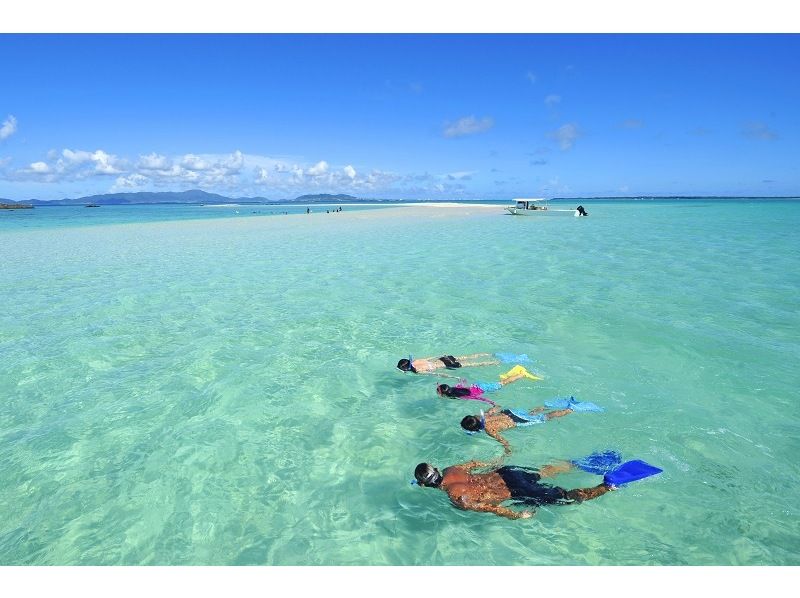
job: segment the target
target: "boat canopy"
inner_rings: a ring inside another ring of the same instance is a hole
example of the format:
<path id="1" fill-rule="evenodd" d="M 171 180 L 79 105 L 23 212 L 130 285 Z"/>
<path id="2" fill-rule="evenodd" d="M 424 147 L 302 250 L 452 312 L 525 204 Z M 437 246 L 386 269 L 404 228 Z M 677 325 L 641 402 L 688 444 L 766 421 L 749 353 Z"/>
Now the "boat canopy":
<path id="1" fill-rule="evenodd" d="M 531 210 L 544 209 L 543 205 L 536 205 L 548 200 L 544 198 L 517 198 L 513 200 L 516 204 L 516 208 L 522 210 Z"/>

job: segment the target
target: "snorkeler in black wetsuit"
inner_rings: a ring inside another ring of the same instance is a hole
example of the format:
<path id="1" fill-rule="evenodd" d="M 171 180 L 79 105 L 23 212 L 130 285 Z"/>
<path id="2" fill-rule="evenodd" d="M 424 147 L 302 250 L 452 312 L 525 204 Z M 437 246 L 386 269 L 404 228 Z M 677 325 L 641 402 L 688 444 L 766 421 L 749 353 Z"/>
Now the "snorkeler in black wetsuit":
<path id="1" fill-rule="evenodd" d="M 428 463 L 419 463 L 414 473 L 416 483 L 423 486 L 441 489 L 447 493 L 453 505 L 459 509 L 493 513 L 511 519 L 528 518 L 533 515 L 533 511 L 516 511 L 500 505 L 507 501 L 535 507 L 546 504 L 565 504 L 594 499 L 615 488 L 603 483 L 593 487 L 567 490 L 563 488 L 540 483 L 540 479 L 568 471 L 575 466 L 569 462 L 544 466 L 538 469 L 510 466 L 503 467 L 483 473 L 474 473 L 475 469 L 491 468 L 495 463 L 471 461 L 466 463 L 449 467 L 442 472 Z"/>

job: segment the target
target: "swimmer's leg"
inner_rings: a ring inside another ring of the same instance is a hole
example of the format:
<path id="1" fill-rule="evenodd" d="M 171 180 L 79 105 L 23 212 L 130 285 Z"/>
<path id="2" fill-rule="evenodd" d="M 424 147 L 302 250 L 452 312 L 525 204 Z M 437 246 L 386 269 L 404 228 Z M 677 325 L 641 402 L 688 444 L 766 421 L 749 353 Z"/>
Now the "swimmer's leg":
<path id="1" fill-rule="evenodd" d="M 475 354 L 455 357 L 462 366 L 475 367 L 494 365 L 500 364 L 500 361 L 488 353 L 477 353 Z"/>
<path id="2" fill-rule="evenodd" d="M 577 502 L 581 502 L 594 499 L 608 492 L 613 490 L 613 488 L 604 484 L 599 485 L 591 488 L 580 488 L 566 491 L 566 497 Z"/>
<path id="3" fill-rule="evenodd" d="M 571 409 L 563 409 L 561 410 L 551 411 L 545 414 L 545 419 L 550 420 L 556 418 L 566 416 L 574 411 Z"/>
<path id="4" fill-rule="evenodd" d="M 554 476 L 571 470 L 575 467 L 574 464 L 569 461 L 563 461 L 552 464 L 544 465 L 537 470 L 541 478 L 549 477 L 554 477 Z"/>

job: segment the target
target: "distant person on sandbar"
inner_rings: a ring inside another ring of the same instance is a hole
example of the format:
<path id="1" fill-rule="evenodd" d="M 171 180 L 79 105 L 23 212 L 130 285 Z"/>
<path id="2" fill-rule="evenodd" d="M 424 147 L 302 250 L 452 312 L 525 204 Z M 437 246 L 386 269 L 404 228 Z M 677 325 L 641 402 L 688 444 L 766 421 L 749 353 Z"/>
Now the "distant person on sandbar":
<path id="1" fill-rule="evenodd" d="M 505 454 L 511 454 L 511 448 L 507 440 L 500 433 L 511 428 L 531 426 L 544 423 L 552 419 L 565 416 L 576 411 L 601 411 L 603 409 L 592 403 L 576 401 L 574 399 L 562 408 L 546 411 L 546 407 L 537 407 L 530 411 L 519 409 L 503 409 L 496 404 L 484 414 L 465 416 L 461 422 L 461 426 L 467 433 L 472 434 L 484 431 L 491 437 L 500 442 L 504 449 Z"/>

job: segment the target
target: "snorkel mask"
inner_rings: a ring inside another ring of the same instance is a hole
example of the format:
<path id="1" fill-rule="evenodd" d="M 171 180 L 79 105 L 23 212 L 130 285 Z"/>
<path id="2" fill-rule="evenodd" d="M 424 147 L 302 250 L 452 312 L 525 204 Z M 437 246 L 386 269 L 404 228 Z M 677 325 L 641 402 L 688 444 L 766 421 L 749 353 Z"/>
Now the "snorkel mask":
<path id="1" fill-rule="evenodd" d="M 462 429 L 465 433 L 469 435 L 473 435 L 481 432 L 485 430 L 485 415 L 482 409 L 480 412 L 480 426 L 478 430 L 474 431 L 467 430 L 462 427 Z"/>
<path id="2" fill-rule="evenodd" d="M 413 365 L 413 357 L 410 353 L 407 359 L 407 364 L 401 365 L 402 362 L 406 360 L 401 360 L 396 367 L 401 371 L 405 373 L 410 372 L 417 373 L 417 371 Z"/>
<path id="3" fill-rule="evenodd" d="M 421 481 L 414 479 L 410 481 L 411 485 L 425 486 L 432 487 L 438 487 L 441 482 L 443 477 L 439 471 L 433 468 L 431 472 Z"/>

